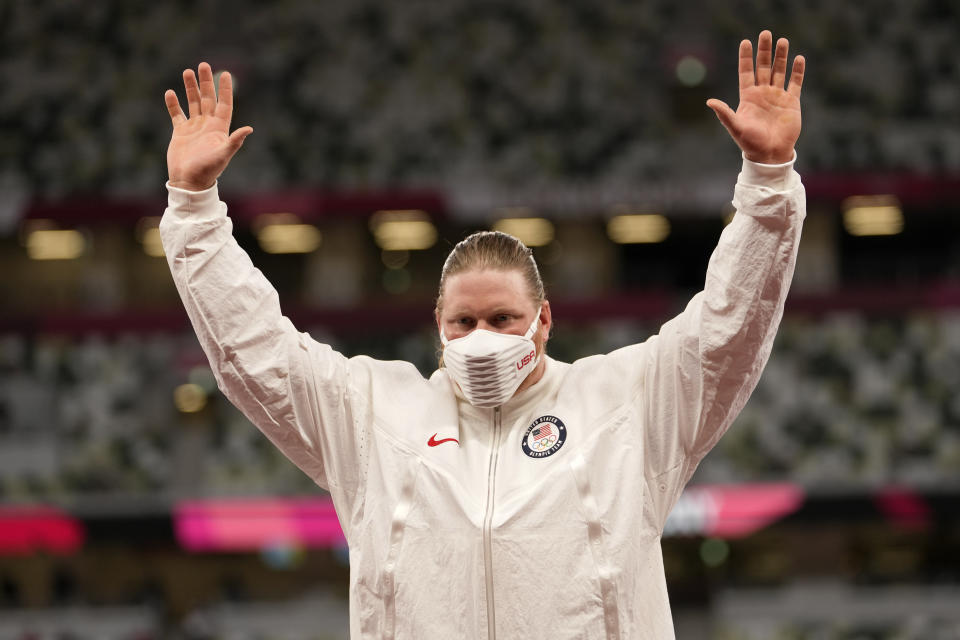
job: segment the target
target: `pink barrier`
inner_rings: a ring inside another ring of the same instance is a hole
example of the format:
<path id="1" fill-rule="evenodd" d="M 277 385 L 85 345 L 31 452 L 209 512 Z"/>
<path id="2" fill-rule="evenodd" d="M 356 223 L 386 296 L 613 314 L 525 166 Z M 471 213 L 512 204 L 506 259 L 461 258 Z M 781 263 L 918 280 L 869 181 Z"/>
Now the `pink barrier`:
<path id="1" fill-rule="evenodd" d="M 194 552 L 217 551 L 255 551 L 276 546 L 293 546 L 307 548 L 328 548 L 345 546 L 345 540 L 331 500 L 327 498 L 284 499 L 276 498 L 224 500 L 201 500 L 182 502 L 174 508 L 174 527 L 177 540 L 183 548 Z"/>
<path id="2" fill-rule="evenodd" d="M 805 492 L 800 486 L 787 483 L 778 484 L 732 485 L 696 485 L 684 490 L 667 523 L 666 533 L 677 535 L 695 535 L 726 538 L 742 538 L 798 510 L 804 502 Z"/>
<path id="3" fill-rule="evenodd" d="M 9 555 L 27 554 L 37 552 L 45 552 L 57 554 L 69 554 L 78 550 L 83 546 L 85 535 L 84 527 L 77 519 L 53 507 L 43 506 L 0 506 L 0 554 Z"/>
<path id="4" fill-rule="evenodd" d="M 790 484 L 773 484 L 769 485 L 749 485 L 709 486 L 702 489 L 710 492 L 716 507 L 716 516 L 707 535 L 728 538 L 736 538 L 743 537 L 770 524 L 799 509 L 804 500 L 804 490 L 798 486 Z"/>
<path id="5" fill-rule="evenodd" d="M 180 503 L 174 510 L 174 525 L 177 538 L 182 548 L 197 552 L 220 551 L 258 551 L 277 546 L 291 546 L 303 548 L 320 548 L 343 547 L 346 543 L 330 498 L 276 499 L 199 500 Z M 677 509 L 687 521 L 697 523 L 692 529 L 688 528 L 682 533 L 730 538 L 744 537 L 799 509 L 805 498 L 802 487 L 791 484 L 772 484 L 768 485 L 716 485 L 691 487 L 684 492 Z"/>

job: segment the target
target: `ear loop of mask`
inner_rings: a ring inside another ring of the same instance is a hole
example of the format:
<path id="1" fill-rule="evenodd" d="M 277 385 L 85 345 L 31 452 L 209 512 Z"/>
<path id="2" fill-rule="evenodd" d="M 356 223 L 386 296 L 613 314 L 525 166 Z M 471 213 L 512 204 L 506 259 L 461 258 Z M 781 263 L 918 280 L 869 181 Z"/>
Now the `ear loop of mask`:
<path id="1" fill-rule="evenodd" d="M 536 332 L 539 327 L 540 316 L 542 309 L 542 305 L 538 310 L 528 330 L 523 336 L 528 339 L 532 339 Z"/>

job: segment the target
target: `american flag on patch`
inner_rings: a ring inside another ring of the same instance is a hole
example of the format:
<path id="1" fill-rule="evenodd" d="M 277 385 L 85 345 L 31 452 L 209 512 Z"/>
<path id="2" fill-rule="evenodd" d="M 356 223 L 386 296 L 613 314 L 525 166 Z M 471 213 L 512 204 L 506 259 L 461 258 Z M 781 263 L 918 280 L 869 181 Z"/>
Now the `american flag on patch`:
<path id="1" fill-rule="evenodd" d="M 531 432 L 534 437 L 534 442 L 541 439 L 552 434 L 552 431 L 549 423 L 544 423 L 536 428 Z"/>

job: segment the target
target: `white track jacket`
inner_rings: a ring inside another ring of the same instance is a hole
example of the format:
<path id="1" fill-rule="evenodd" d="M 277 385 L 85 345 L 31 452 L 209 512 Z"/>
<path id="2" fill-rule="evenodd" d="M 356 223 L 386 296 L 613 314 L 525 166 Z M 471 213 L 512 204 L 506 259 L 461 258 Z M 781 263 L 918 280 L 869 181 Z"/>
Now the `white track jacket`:
<path id="1" fill-rule="evenodd" d="M 748 399 L 768 358 L 794 268 L 805 204 L 804 190 L 792 164 L 760 165 L 744 161 L 733 199 L 737 214 L 723 232 L 709 263 L 704 290 L 648 341 L 567 364 L 548 358 L 543 378 L 498 409 L 478 409 L 466 403 L 442 368 L 425 379 L 412 364 L 344 356 L 298 330 L 282 315 L 276 292 L 232 238 L 232 223 L 215 187 L 195 194 L 169 187 L 169 203 L 159 230 L 176 285 L 223 393 L 296 465 L 331 494 L 350 549 L 350 617 L 352 638 L 434 640 L 673 639 L 660 542 L 665 520 L 700 460 L 720 438 Z"/>

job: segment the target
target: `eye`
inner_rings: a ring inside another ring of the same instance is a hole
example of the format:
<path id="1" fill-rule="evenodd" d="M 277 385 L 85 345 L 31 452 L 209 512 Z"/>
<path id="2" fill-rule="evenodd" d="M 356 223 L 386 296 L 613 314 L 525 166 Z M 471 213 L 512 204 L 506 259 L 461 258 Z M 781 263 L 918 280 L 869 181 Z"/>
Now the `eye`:
<path id="1" fill-rule="evenodd" d="M 494 322 L 498 324 L 505 324 L 511 320 L 511 316 L 504 314 L 499 314 L 494 317 Z"/>

